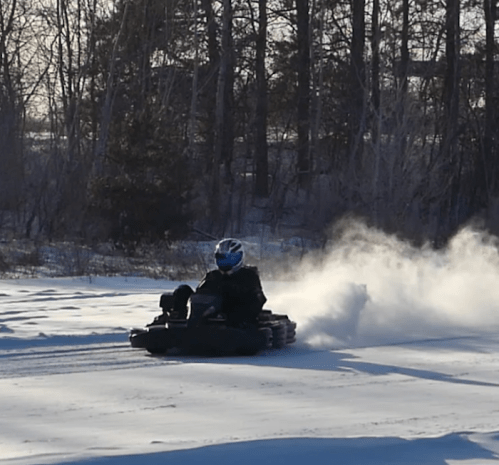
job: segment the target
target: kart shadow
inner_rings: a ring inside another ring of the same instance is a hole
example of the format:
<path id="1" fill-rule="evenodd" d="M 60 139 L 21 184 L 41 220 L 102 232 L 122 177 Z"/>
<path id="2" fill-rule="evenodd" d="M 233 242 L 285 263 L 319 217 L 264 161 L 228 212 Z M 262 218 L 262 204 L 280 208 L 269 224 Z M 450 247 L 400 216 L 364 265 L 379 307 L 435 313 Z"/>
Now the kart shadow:
<path id="1" fill-rule="evenodd" d="M 459 378 L 442 372 L 407 367 L 396 365 L 379 364 L 365 361 L 354 355 L 345 351 L 337 350 L 317 350 L 306 346 L 295 345 L 277 349 L 273 349 L 252 357 L 234 356 L 216 357 L 184 356 L 180 355 L 162 356 L 180 363 L 199 363 L 235 365 L 246 365 L 307 370 L 346 372 L 360 372 L 375 376 L 397 374 L 409 377 L 456 384 L 495 387 L 499 387 L 499 384 L 475 380 Z"/>

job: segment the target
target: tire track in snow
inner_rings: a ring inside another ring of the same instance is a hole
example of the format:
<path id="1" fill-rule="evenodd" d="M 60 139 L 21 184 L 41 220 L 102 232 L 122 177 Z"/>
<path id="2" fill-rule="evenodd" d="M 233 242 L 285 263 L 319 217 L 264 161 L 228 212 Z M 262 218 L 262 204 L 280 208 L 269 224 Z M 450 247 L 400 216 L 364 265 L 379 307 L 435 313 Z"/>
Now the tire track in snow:
<path id="1" fill-rule="evenodd" d="M 138 351 L 131 349 L 128 343 L 94 343 L 90 344 L 77 345 L 30 347 L 16 349 L 0 350 L 0 379 L 23 377 L 53 375 L 70 373 L 118 370 L 144 367 L 153 365 L 164 364 L 164 360 L 156 358 L 144 356 L 144 351 Z"/>

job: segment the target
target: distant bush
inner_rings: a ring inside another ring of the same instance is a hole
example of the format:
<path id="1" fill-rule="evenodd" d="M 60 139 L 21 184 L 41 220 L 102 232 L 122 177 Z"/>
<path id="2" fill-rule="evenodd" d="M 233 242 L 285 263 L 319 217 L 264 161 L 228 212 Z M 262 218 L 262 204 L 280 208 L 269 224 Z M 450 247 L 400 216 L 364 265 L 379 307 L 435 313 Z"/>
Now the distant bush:
<path id="1" fill-rule="evenodd" d="M 0 272 L 5 272 L 9 270 L 10 266 L 8 262 L 2 253 L 1 251 L 0 253 Z"/>
<path id="2" fill-rule="evenodd" d="M 18 256 L 16 264 L 22 267 L 38 267 L 43 265 L 43 260 L 40 253 L 39 249 L 30 250 L 25 252 Z"/>

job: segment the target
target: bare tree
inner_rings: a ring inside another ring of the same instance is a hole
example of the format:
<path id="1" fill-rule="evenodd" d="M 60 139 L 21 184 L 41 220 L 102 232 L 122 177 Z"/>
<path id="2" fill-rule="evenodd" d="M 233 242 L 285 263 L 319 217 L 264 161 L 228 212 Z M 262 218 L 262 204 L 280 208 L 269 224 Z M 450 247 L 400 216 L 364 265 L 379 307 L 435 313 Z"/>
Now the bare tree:
<path id="1" fill-rule="evenodd" d="M 255 163 L 256 167 L 255 192 L 256 196 L 265 197 L 268 195 L 268 156 L 267 133 L 267 81 L 265 68 L 267 35 L 267 0 L 258 0 L 259 12 L 258 31 L 256 41 L 256 93 L 255 144 Z"/>
<path id="2" fill-rule="evenodd" d="M 231 83 L 231 68 L 232 64 L 230 47 L 231 43 L 232 5 L 232 0 L 223 0 L 223 11 L 221 39 L 221 49 L 220 62 L 217 85 L 216 102 L 216 123 L 213 171 L 212 172 L 211 207 L 211 212 L 212 220 L 217 224 L 220 219 L 221 208 L 220 199 L 220 167 L 221 163 L 226 162 L 227 151 L 232 149 L 226 145 L 232 142 L 227 139 L 227 128 L 225 124 L 231 116 L 229 104 L 227 97 Z"/>
<path id="3" fill-rule="evenodd" d="M 400 74 L 400 82 L 398 87 L 400 96 L 398 99 L 397 118 L 397 126 L 403 129 L 400 139 L 400 154 L 404 154 L 406 147 L 405 123 L 406 113 L 405 115 L 406 108 L 408 88 L 409 51 L 409 0 L 403 0 L 402 9 L 402 24 L 401 47 Z"/>
<path id="4" fill-rule="evenodd" d="M 23 113 L 23 101 L 21 93 L 19 70 L 16 66 L 16 61 L 20 53 L 19 47 L 22 47 L 21 37 L 16 37 L 16 26 L 18 18 L 22 13 L 22 9 L 16 0 L 10 2 L 1 2 L 0 7 L 0 148 L 0 210 L 16 208 L 19 201 L 22 182 L 22 159 L 21 128 Z"/>
<path id="5" fill-rule="evenodd" d="M 105 98 L 102 106 L 99 129 L 99 134 L 98 143 L 96 147 L 95 166 L 98 170 L 102 165 L 102 161 L 105 154 L 108 138 L 114 102 L 117 90 L 114 85 L 116 64 L 118 55 L 119 46 L 125 24 L 127 20 L 129 2 L 126 2 L 121 19 L 119 30 L 114 39 L 113 45 L 109 59 L 109 69 L 107 77 Z"/>
<path id="6" fill-rule="evenodd" d="M 44 214 L 38 213 L 39 223 L 50 235 L 80 232 L 85 210 L 89 171 L 93 160 L 90 145 L 87 138 L 91 129 L 83 130 L 82 109 L 89 90 L 89 70 L 94 59 L 95 47 L 95 27 L 98 4 L 97 0 L 58 0 L 45 5 L 42 11 L 44 26 L 44 37 L 40 40 L 45 49 L 43 57 L 48 70 L 44 79 L 46 91 L 43 96 L 51 126 L 50 137 L 50 162 L 47 166 L 46 175 L 54 180 L 40 188 L 48 198 L 43 200 Z M 42 199 L 33 202 L 33 211 L 41 211 Z M 95 145 L 96 136 L 95 131 L 96 126 L 91 124 L 93 131 L 92 137 Z M 94 95 L 94 80 L 90 84 L 90 94 Z M 36 216 L 31 212 L 30 218 Z"/>
<path id="7" fill-rule="evenodd" d="M 372 11 L 371 36 L 371 48 L 372 52 L 371 65 L 371 85 L 372 125 L 373 166 L 372 175 L 372 184 L 373 206 L 375 221 L 378 222 L 379 206 L 380 162 L 381 153 L 380 152 L 380 137 L 382 122 L 380 88 L 380 51 L 381 31 L 379 23 L 380 13 L 380 4 L 379 0 L 373 0 Z"/>
<path id="8" fill-rule="evenodd" d="M 198 97 L 199 66 L 200 57 L 199 54 L 199 44 L 198 21 L 198 4 L 197 0 L 193 0 L 193 10 L 194 48 L 194 61 L 193 66 L 192 89 L 191 103 L 188 133 L 188 149 L 191 154 L 196 151 L 197 119 Z"/>
<path id="9" fill-rule="evenodd" d="M 324 0 L 313 0 L 311 8 L 311 16 L 317 19 L 317 30 L 311 32 L 310 50 L 311 70 L 313 77 L 313 86 L 311 100 L 311 108 L 313 108 L 313 116 L 311 117 L 310 146 L 310 150 L 311 154 L 316 155 L 318 143 L 319 143 L 321 125 L 323 124 L 322 115 L 324 92 L 324 69 L 325 65 L 324 54 L 324 31 L 326 6 Z M 316 45 L 312 39 L 317 40 Z"/>
<path id="10" fill-rule="evenodd" d="M 446 0 L 446 67 L 444 81 L 443 101 L 444 105 L 444 118 L 440 151 L 440 156 L 444 170 L 442 174 L 442 182 L 447 187 L 443 201 L 444 206 L 441 226 L 445 229 L 453 229 L 457 222 L 456 213 L 458 192 L 461 173 L 461 161 L 458 147 L 459 115 L 459 87 L 461 75 L 460 44 L 460 0 Z"/>
<path id="11" fill-rule="evenodd" d="M 298 161 L 297 166 L 299 183 L 301 187 L 306 187 L 310 179 L 310 148 L 309 144 L 310 132 L 310 46 L 309 23 L 309 4 L 308 0 L 296 0 L 296 4 L 297 22 L 296 29 L 298 52 L 298 70 L 297 103 L 296 107 L 297 115 L 297 145 Z"/>
<path id="12" fill-rule="evenodd" d="M 485 115 L 483 141 L 483 156 L 479 163 L 480 180 L 481 188 L 479 189 L 482 195 L 486 197 L 487 204 L 491 194 L 495 194 L 499 187 L 497 161 L 494 155 L 498 147 L 493 143 L 498 130 L 495 130 L 496 106 L 495 75 L 494 57 L 495 55 L 495 26 L 497 5 L 495 0 L 484 0 L 484 9 L 486 33 L 485 54 Z"/>
<path id="13" fill-rule="evenodd" d="M 366 100 L 365 61 L 364 62 L 365 34 L 365 0 L 353 0 L 352 17 L 352 32 L 350 50 L 350 94 L 351 102 L 349 116 L 349 157 L 349 175 L 352 181 L 358 173 L 362 159 L 366 112 L 365 104 Z"/>
<path id="14" fill-rule="evenodd" d="M 220 54 L 217 36 L 217 20 L 213 9 L 212 0 L 202 0 L 202 6 L 204 13 L 206 24 L 207 57 L 206 74 L 202 84 L 206 91 L 204 111 L 205 115 L 205 129 L 204 133 L 205 147 L 205 157 L 207 162 L 208 170 L 211 171 L 214 161 L 215 136 L 217 81 L 218 69 L 220 62 Z"/>

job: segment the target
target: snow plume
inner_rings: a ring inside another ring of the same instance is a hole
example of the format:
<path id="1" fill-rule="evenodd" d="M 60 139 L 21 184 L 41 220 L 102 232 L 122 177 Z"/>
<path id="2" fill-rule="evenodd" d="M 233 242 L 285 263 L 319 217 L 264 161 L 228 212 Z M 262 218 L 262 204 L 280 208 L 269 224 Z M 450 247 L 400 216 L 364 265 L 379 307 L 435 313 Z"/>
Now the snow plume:
<path id="1" fill-rule="evenodd" d="M 274 311 L 288 313 L 298 324 L 298 338 L 300 342 L 323 348 L 395 343 L 425 339 L 452 337 L 497 330 L 499 326 L 499 252 L 497 238 L 471 228 L 464 228 L 450 242 L 446 249 L 437 252 L 428 247 L 416 248 L 403 241 L 357 222 L 350 222 L 321 256 L 308 257 L 301 265 L 302 275 L 297 281 L 278 289 L 269 295 L 269 303 Z"/>

